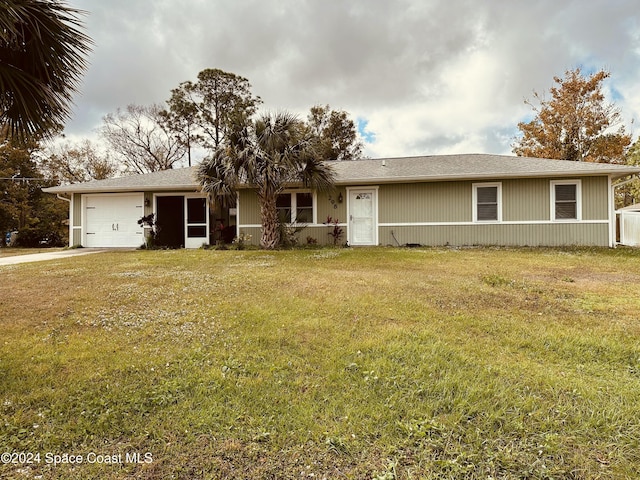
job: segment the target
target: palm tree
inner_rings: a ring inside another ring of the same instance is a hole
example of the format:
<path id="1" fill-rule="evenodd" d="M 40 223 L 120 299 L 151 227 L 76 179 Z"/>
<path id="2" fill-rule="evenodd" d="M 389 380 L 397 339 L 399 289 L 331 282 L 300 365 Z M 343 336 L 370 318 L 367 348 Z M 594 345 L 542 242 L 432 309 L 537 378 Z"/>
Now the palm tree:
<path id="1" fill-rule="evenodd" d="M 61 1 L 45 0 L 0 0 L 0 127 L 13 137 L 24 140 L 33 135 L 50 136 L 69 117 L 71 98 L 87 65 L 86 56 L 91 49 L 92 40 L 80 31 L 82 24 L 79 18 L 84 12 L 65 6 Z"/>
<path id="2" fill-rule="evenodd" d="M 303 124 L 295 115 L 283 112 L 275 114 L 264 114 L 255 121 L 235 130 L 229 137 L 228 145 L 215 150 L 213 155 L 202 162 L 198 170 L 198 179 L 204 191 L 214 196 L 231 197 L 239 186 L 255 189 L 260 207 L 262 231 L 260 246 L 265 249 L 274 249 L 280 245 L 280 222 L 276 206 L 277 197 L 285 188 L 295 185 L 301 185 L 319 191 L 328 190 L 333 187 L 333 173 L 330 167 L 321 160 L 313 147 L 316 143 Z"/>

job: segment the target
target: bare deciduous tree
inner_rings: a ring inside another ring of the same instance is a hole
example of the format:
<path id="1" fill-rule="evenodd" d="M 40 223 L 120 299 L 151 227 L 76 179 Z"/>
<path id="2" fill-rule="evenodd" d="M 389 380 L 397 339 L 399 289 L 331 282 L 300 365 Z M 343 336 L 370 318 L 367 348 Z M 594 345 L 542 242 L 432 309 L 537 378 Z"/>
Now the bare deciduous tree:
<path id="1" fill-rule="evenodd" d="M 167 125 L 160 106 L 156 105 L 146 106 L 130 105 L 124 110 L 118 109 L 115 114 L 109 114 L 104 117 L 101 133 L 112 149 L 120 158 L 122 163 L 130 173 L 145 173 L 170 169 L 183 159 L 186 153 L 186 145 L 174 135 Z"/>
<path id="2" fill-rule="evenodd" d="M 49 147 L 39 162 L 40 169 L 47 179 L 53 179 L 60 183 L 78 183 L 115 177 L 119 171 L 119 165 L 111 157 L 108 152 L 102 152 L 89 139 L 85 139 L 77 143 L 67 142 Z"/>

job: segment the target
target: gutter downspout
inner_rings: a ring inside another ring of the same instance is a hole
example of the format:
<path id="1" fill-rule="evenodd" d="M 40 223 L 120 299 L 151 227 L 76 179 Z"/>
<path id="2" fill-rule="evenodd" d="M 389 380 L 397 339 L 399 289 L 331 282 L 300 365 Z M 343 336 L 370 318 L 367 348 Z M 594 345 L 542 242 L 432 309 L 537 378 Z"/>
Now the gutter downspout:
<path id="1" fill-rule="evenodd" d="M 59 194 L 56 194 L 56 198 L 68 202 L 69 206 L 69 234 L 68 243 L 69 247 L 74 246 L 72 245 L 73 241 L 73 215 L 72 198 L 68 198 L 63 196 Z"/>
<path id="2" fill-rule="evenodd" d="M 609 248 L 614 248 L 617 246 L 616 241 L 616 225 L 615 202 L 615 190 L 612 181 L 612 175 L 608 175 L 608 189 L 609 193 L 608 197 L 609 235 Z"/>
<path id="3" fill-rule="evenodd" d="M 240 192 L 236 190 L 236 239 L 240 240 Z"/>

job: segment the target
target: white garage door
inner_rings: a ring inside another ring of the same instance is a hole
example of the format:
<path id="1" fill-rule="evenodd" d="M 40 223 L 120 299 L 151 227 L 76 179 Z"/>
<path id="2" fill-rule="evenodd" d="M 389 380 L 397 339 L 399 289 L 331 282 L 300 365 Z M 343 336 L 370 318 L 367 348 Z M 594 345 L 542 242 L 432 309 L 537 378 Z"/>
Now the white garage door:
<path id="1" fill-rule="evenodd" d="M 143 229 L 137 222 L 143 215 L 143 194 L 110 195 L 83 195 L 84 214 L 84 247 L 138 247 L 144 243 Z"/>

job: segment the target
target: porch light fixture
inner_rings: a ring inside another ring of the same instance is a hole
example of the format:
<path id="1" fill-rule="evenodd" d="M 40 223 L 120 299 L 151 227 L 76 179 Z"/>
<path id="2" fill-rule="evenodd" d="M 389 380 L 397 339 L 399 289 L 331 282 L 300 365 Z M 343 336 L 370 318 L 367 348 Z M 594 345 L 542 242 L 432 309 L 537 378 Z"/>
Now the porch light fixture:
<path id="1" fill-rule="evenodd" d="M 144 202 L 144 206 L 147 207 L 151 206 L 150 205 L 150 200 L 147 198 L 145 198 Z"/>
<path id="2" fill-rule="evenodd" d="M 343 201 L 343 197 L 341 192 L 340 191 L 338 198 L 338 203 L 342 203 Z"/>

